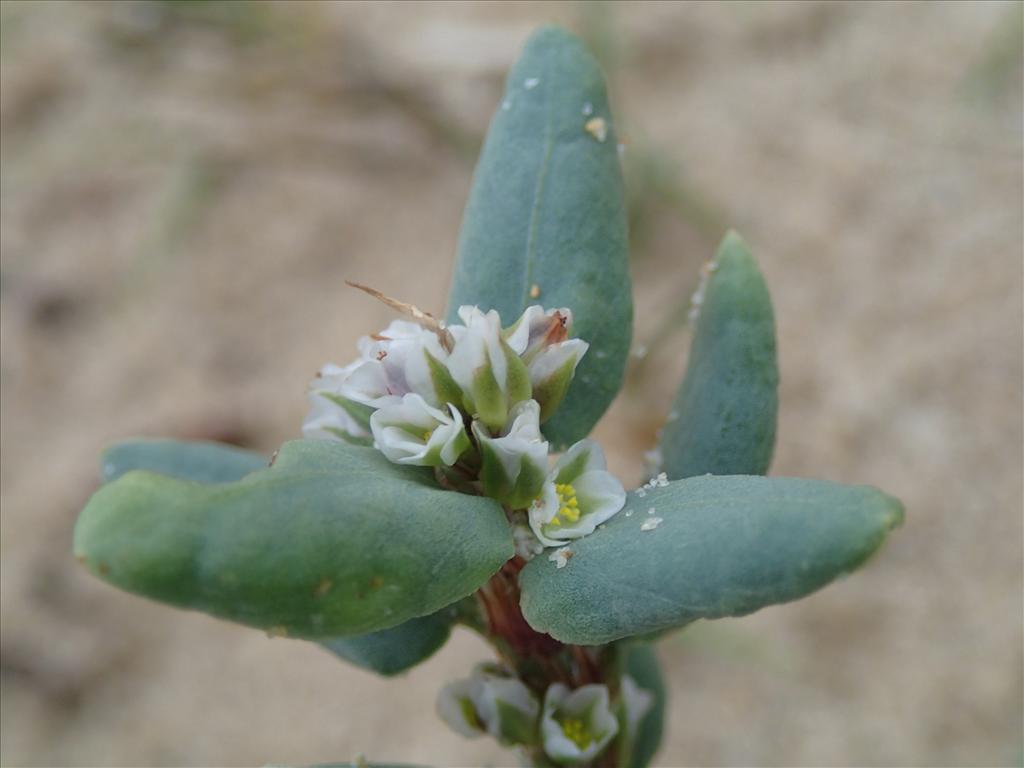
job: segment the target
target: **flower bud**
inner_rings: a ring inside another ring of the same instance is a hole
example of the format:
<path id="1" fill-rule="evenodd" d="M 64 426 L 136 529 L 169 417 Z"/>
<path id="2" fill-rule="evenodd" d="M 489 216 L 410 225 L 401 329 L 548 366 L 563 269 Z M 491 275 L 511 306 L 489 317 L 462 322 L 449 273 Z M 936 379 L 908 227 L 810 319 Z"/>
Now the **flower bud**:
<path id="1" fill-rule="evenodd" d="M 531 505 L 528 512 L 530 525 L 538 539 L 547 546 L 560 546 L 568 540 L 582 537 L 593 532 L 597 526 L 610 518 L 622 508 L 625 502 L 626 494 L 620 481 L 607 471 L 604 456 L 598 444 L 590 440 L 582 440 L 573 445 L 558 461 L 545 483 L 540 494 Z"/>
<path id="2" fill-rule="evenodd" d="M 351 399 L 343 394 L 354 372 L 363 365 L 365 361 L 357 360 L 344 368 L 328 362 L 309 385 L 308 397 L 310 408 L 303 425 L 303 434 L 309 438 L 340 439 L 365 443 L 369 437 L 369 419 L 373 408 L 363 402 Z"/>
<path id="3" fill-rule="evenodd" d="M 470 678 L 454 681 L 443 688 L 437 700 L 437 712 L 455 731 L 470 738 L 478 736 L 485 731 L 506 745 L 531 745 L 537 742 L 537 724 L 540 708 L 537 698 L 520 680 L 505 676 L 496 665 L 482 664 L 475 668 Z"/>
<path id="4" fill-rule="evenodd" d="M 381 408 L 372 414 L 370 424 L 373 436 L 379 450 L 391 461 L 399 464 L 433 466 L 452 465 L 471 444 L 465 430 L 462 415 L 454 405 L 447 405 L 449 414 L 431 406 L 418 394 L 410 393 L 403 396 L 399 403 Z"/>
<path id="5" fill-rule="evenodd" d="M 478 677 L 479 685 L 473 696 L 477 712 L 488 732 L 502 743 L 508 745 L 527 745 L 537 743 L 537 723 L 540 710 L 540 705 L 533 693 L 518 679 L 486 674 L 482 674 Z"/>
<path id="6" fill-rule="evenodd" d="M 399 396 L 411 392 L 421 395 L 433 407 L 441 407 L 450 402 L 458 404 L 461 400 L 461 391 L 451 377 L 445 365 L 448 355 L 435 333 L 415 323 L 400 320 L 396 320 L 380 333 L 370 337 L 363 337 L 356 343 L 363 359 L 378 362 L 383 369 L 383 383 L 388 392 Z"/>
<path id="7" fill-rule="evenodd" d="M 586 685 L 571 691 L 562 683 L 553 683 L 546 691 L 541 722 L 541 734 L 545 753 L 558 763 L 574 763 L 592 760 L 604 750 L 617 733 L 619 725 L 609 706 L 609 693 L 606 686 L 597 684 Z"/>
<path id="8" fill-rule="evenodd" d="M 438 714 L 455 732 L 468 738 L 475 738 L 485 733 L 485 727 L 477 714 L 471 693 L 478 684 L 473 678 L 451 681 L 442 688 L 437 698 L 436 707 Z"/>
<path id="9" fill-rule="evenodd" d="M 466 410 L 491 430 L 498 431 L 505 425 L 510 407 L 516 403 L 530 398 L 531 390 L 529 374 L 524 363 L 503 338 L 498 313 L 492 310 L 485 314 L 476 307 L 464 306 L 459 308 L 459 315 L 465 324 L 463 329 L 451 327 L 456 342 L 447 362 L 449 372 L 462 391 L 462 402 Z"/>
<path id="10" fill-rule="evenodd" d="M 580 339 L 568 339 L 572 322 L 572 312 L 567 308 L 553 309 L 545 312 L 540 306 L 534 305 L 527 308 L 517 322 L 504 332 L 510 347 L 519 354 L 528 367 L 533 397 L 541 406 L 540 422 L 544 422 L 555 412 L 565 396 L 578 364 L 589 347 L 588 343 Z"/>
<path id="11" fill-rule="evenodd" d="M 480 477 L 485 495 L 492 497 L 512 508 L 525 508 L 540 492 L 548 473 L 548 444 L 541 435 L 539 427 L 540 407 L 534 400 L 525 400 L 514 405 L 509 413 L 508 421 L 498 437 L 492 437 L 485 426 L 478 421 L 473 421 L 472 430 L 477 439 L 482 461 Z"/>

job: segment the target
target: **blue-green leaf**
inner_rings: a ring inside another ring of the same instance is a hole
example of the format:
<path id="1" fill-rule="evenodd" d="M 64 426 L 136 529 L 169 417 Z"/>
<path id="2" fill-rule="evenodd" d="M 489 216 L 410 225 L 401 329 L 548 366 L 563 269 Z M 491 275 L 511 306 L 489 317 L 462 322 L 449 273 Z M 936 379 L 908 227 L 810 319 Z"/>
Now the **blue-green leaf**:
<path id="1" fill-rule="evenodd" d="M 358 666 L 385 676 L 397 675 L 424 661 L 442 647 L 449 637 L 454 619 L 454 611 L 447 608 L 436 613 L 408 620 L 398 626 L 362 635 L 320 641 L 321 645 L 334 654 Z"/>
<path id="2" fill-rule="evenodd" d="M 622 764 L 631 768 L 645 768 L 650 764 L 660 745 L 663 733 L 665 711 L 667 700 L 667 691 L 654 648 L 647 643 L 623 643 L 619 650 L 622 660 L 623 674 L 631 676 L 640 688 L 653 694 L 653 703 L 651 708 L 638 725 L 636 733 L 629 746 L 629 758 L 619 760 Z"/>
<path id="3" fill-rule="evenodd" d="M 560 410 L 544 426 L 544 433 L 556 448 L 568 445 L 587 435 L 620 388 L 631 337 L 632 315 L 625 205 L 615 130 L 608 104 L 603 76 L 595 60 L 577 38 L 558 28 L 546 27 L 533 34 L 509 75 L 501 107 L 495 113 L 474 176 L 474 182 L 464 216 L 448 310 L 449 321 L 457 321 L 456 309 L 465 303 L 498 310 L 505 324 L 511 324 L 529 304 L 541 304 L 547 308 L 568 307 L 573 311 L 573 334 L 591 343 Z"/>
<path id="4" fill-rule="evenodd" d="M 316 639 L 375 632 L 438 610 L 473 592 L 512 555 L 513 547 L 505 515 L 494 500 L 450 492 L 438 487 L 430 470 L 395 466 L 374 450 L 331 441 L 307 440 L 285 444 L 274 465 L 229 484 L 207 485 L 143 471 L 132 471 L 98 490 L 81 514 L 75 529 L 75 554 L 93 573 L 128 591 L 286 635 Z"/>
<path id="5" fill-rule="evenodd" d="M 217 443 L 146 439 L 121 442 L 105 451 L 102 462 L 103 481 L 109 482 L 134 469 L 142 469 L 183 479 L 209 483 L 228 482 L 240 479 L 253 471 L 267 467 L 268 459 L 260 454 Z M 427 659 L 445 643 L 450 634 L 456 614 L 451 606 L 433 614 L 411 619 L 395 627 L 357 636 L 335 638 L 318 642 L 327 650 L 351 663 L 385 676 L 397 675 Z"/>
<path id="6" fill-rule="evenodd" d="M 730 231 L 721 244 L 707 274 L 686 373 L 661 437 L 662 467 L 671 480 L 712 473 L 717 475 L 764 474 L 770 465 L 776 431 L 778 378 L 774 318 L 768 289 L 747 246 L 737 234 Z"/>
<path id="7" fill-rule="evenodd" d="M 679 626 L 697 619 L 745 615 L 767 605 L 790 601 L 805 596 L 861 564 L 880 545 L 888 531 L 903 521 L 901 503 L 873 488 L 802 479 L 735 476 L 703 476 L 628 495 L 625 509 L 593 534 L 571 544 L 572 556 L 561 570 L 545 557 L 534 558 L 520 575 L 522 613 L 533 628 L 566 643 L 590 645 Z"/>
<path id="8" fill-rule="evenodd" d="M 250 473 L 267 466 L 269 459 L 260 454 L 227 445 L 209 442 L 193 442 L 164 439 L 141 439 L 117 443 L 104 452 L 101 462 L 102 482 L 111 482 L 127 472 L 138 469 L 151 471 L 177 478 L 208 483 L 220 483 L 238 480 Z"/>

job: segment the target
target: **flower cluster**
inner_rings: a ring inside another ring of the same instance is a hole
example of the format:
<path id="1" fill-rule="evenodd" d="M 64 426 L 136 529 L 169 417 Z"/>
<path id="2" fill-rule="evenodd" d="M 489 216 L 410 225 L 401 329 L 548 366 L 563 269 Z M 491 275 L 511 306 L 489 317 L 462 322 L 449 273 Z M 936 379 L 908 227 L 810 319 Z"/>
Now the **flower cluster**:
<path id="1" fill-rule="evenodd" d="M 587 535 L 622 508 L 626 496 L 620 482 L 607 471 L 601 447 L 589 439 L 576 443 L 550 468 L 549 445 L 539 428 L 560 406 L 588 343 L 570 336 L 571 312 L 567 309 L 546 310 L 534 304 L 512 325 L 503 329 L 498 313 L 469 306 L 459 307 L 460 324 L 429 329 L 415 322 L 396 320 L 380 333 L 358 340 L 359 358 L 345 367 L 327 363 L 310 386 L 311 409 L 303 426 L 305 436 L 344 440 L 373 445 L 393 463 L 461 469 L 483 494 L 496 499 L 511 510 L 525 510 L 530 529 L 543 546 L 553 546 Z"/>
<path id="2" fill-rule="evenodd" d="M 618 706 L 613 709 L 608 688 L 600 684 L 587 684 L 573 690 L 561 683 L 551 684 L 544 693 L 543 702 L 521 681 L 510 676 L 495 664 L 482 664 L 475 668 L 470 678 L 453 681 L 443 688 L 437 700 L 437 710 L 442 719 L 459 734 L 472 738 L 488 733 L 505 745 L 531 746 L 539 744 L 547 756 L 558 763 L 577 763 L 594 759 L 624 728 L 626 737 L 631 740 L 636 736 L 637 726 L 653 705 L 653 694 L 640 688 L 630 676 L 623 676 Z"/>

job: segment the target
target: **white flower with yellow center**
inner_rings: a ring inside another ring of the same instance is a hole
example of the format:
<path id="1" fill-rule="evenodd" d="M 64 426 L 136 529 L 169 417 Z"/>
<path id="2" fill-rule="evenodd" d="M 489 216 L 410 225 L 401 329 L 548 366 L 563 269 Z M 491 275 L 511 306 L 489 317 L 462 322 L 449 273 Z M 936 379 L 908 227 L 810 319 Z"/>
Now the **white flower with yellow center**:
<path id="1" fill-rule="evenodd" d="M 548 443 L 542 437 L 539 426 L 540 406 L 532 399 L 515 404 L 509 412 L 508 422 L 497 437 L 492 437 L 488 429 L 479 421 L 473 421 L 472 430 L 477 440 L 482 462 L 480 477 L 485 495 L 496 499 L 512 508 L 525 508 L 538 495 L 548 474 Z"/>
<path id="2" fill-rule="evenodd" d="M 375 411 L 370 418 L 371 429 L 376 446 L 390 461 L 399 464 L 429 466 L 452 465 L 471 444 L 465 430 L 462 415 L 454 405 L 447 405 L 448 413 L 431 406 L 418 394 L 410 393 L 403 396 L 398 404 L 386 406 Z"/>
<path id="3" fill-rule="evenodd" d="M 626 494 L 620 481 L 607 471 L 605 459 L 599 445 L 592 440 L 582 440 L 574 445 L 559 459 L 538 496 L 529 507 L 528 514 L 530 525 L 538 539 L 546 546 L 560 546 L 568 540 L 580 538 L 593 532 L 597 526 L 615 515 L 624 506 Z"/>
<path id="4" fill-rule="evenodd" d="M 545 753 L 558 763 L 577 763 L 591 760 L 603 751 L 618 732 L 619 724 L 609 705 L 609 693 L 606 686 L 597 684 L 586 685 L 573 690 L 560 683 L 553 683 L 545 694 L 541 726 L 541 736 Z"/>
<path id="5" fill-rule="evenodd" d="M 455 340 L 454 347 L 446 363 L 451 376 L 462 390 L 462 404 L 467 412 L 490 429 L 497 431 L 505 425 L 510 407 L 516 403 L 530 398 L 531 392 L 529 374 L 524 363 L 502 337 L 499 313 L 493 310 L 486 313 L 474 306 L 462 306 L 458 312 L 465 325 L 461 330 L 457 325 L 450 328 Z"/>

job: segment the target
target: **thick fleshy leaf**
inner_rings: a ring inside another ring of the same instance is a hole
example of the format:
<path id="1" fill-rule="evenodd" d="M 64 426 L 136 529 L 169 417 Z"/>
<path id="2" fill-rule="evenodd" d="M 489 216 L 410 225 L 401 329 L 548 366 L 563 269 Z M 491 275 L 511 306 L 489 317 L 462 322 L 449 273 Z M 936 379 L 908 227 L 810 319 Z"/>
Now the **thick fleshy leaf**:
<path id="1" fill-rule="evenodd" d="M 546 27 L 533 34 L 509 75 L 503 100 L 493 119 L 475 173 L 471 194 L 465 211 L 448 310 L 449 320 L 456 323 L 458 306 L 468 304 L 496 310 L 509 325 L 531 304 L 572 309 L 574 335 L 591 344 L 558 411 L 542 428 L 555 449 L 562 448 L 587 435 L 620 388 L 631 336 L 632 314 L 625 207 L 616 136 L 609 109 L 603 76 L 595 60 L 576 37 L 558 28 Z"/>
<path id="2" fill-rule="evenodd" d="M 230 484 L 207 485 L 143 471 L 130 472 L 97 491 L 81 514 L 75 529 L 74 553 L 94 574 L 130 592 L 290 636 L 318 639 L 377 631 L 438 610 L 473 592 L 513 554 L 512 538 L 502 508 L 493 500 L 441 490 L 429 469 L 394 466 L 377 451 L 333 441 L 303 440 L 284 445 L 274 465 Z"/>
<path id="3" fill-rule="evenodd" d="M 747 246 L 737 234 L 731 231 L 723 240 L 709 268 L 699 300 L 696 325 L 686 374 L 661 437 L 662 467 L 671 480 L 712 473 L 718 475 L 765 474 L 771 461 L 776 431 L 778 378 L 774 318 L 768 289 Z"/>
<path id="4" fill-rule="evenodd" d="M 169 440 L 165 439 L 141 439 L 117 443 L 104 452 L 101 462 L 102 482 L 111 482 L 127 472 L 138 469 L 151 471 L 177 478 L 207 483 L 222 483 L 238 480 L 254 471 L 267 467 L 269 459 L 261 454 L 227 445 L 210 442 Z"/>
<path id="5" fill-rule="evenodd" d="M 645 768 L 650 764 L 660 745 L 663 733 L 665 709 L 667 700 L 667 691 L 654 648 L 646 643 L 627 643 L 620 646 L 623 674 L 631 676 L 638 686 L 653 695 L 653 705 L 640 721 L 629 749 L 629 756 L 620 758 L 620 764 L 629 768 Z"/>
<path id="6" fill-rule="evenodd" d="M 902 521 L 903 511 L 900 502 L 873 488 L 802 479 L 741 476 L 703 476 L 631 493 L 622 512 L 588 537 L 572 543 L 570 558 L 561 570 L 546 558 L 534 558 L 520 575 L 522 613 L 533 628 L 566 643 L 590 645 L 683 625 L 696 619 L 746 615 L 767 605 L 790 601 L 805 596 L 861 564 L 881 544 L 887 532 Z"/>
<path id="7" fill-rule="evenodd" d="M 334 654 L 355 665 L 385 676 L 397 675 L 424 661 L 442 647 L 449 637 L 454 619 L 454 612 L 450 607 L 436 613 L 408 620 L 398 626 L 362 635 L 329 639 L 320 641 L 321 645 Z"/>

